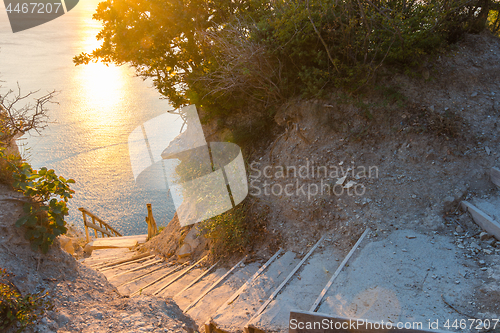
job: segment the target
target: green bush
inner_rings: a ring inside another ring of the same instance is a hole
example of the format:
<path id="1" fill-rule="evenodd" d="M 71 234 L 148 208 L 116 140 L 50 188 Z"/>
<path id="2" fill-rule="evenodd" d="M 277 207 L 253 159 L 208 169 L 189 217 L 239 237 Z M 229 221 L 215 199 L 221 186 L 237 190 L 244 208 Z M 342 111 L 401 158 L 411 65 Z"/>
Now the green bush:
<path id="1" fill-rule="evenodd" d="M 25 215 L 18 219 L 15 223 L 17 227 L 24 227 L 26 231 L 25 238 L 29 240 L 34 251 L 40 250 L 45 253 L 58 235 L 64 234 L 67 230 L 64 218 L 68 213 L 68 209 L 66 204 L 74 192 L 69 186 L 75 180 L 58 177 L 52 169 L 48 170 L 44 167 L 39 170 L 33 170 L 30 164 L 25 162 L 13 161 L 6 157 L 2 149 L 0 151 L 0 158 L 6 162 L 8 170 L 12 173 L 13 188 L 32 200 L 31 202 L 25 203 L 23 208 Z"/>
<path id="2" fill-rule="evenodd" d="M 491 9 L 488 16 L 488 27 L 491 32 L 495 35 L 499 37 L 500 37 L 500 2 L 497 2 Z"/>
<path id="3" fill-rule="evenodd" d="M 27 294 L 26 296 L 22 296 L 15 286 L 6 280 L 9 276 L 6 270 L 0 268 L 0 331 L 3 332 L 12 327 L 17 326 L 17 332 L 21 332 L 27 327 L 34 324 L 47 310 L 51 310 L 52 306 L 50 302 L 45 297 L 49 294 L 46 292 L 41 292 L 33 294 Z"/>
<path id="4" fill-rule="evenodd" d="M 358 93 L 364 86 L 372 87 L 380 68 L 386 65 L 389 73 L 402 70 L 409 73 L 468 32 L 480 32 L 487 26 L 498 31 L 498 0 L 300 0 L 280 1 L 258 0 L 234 1 L 195 0 L 191 1 L 156 0 L 116 0 L 101 2 L 94 17 L 102 22 L 103 28 L 96 38 L 103 42 L 101 47 L 89 53 L 82 53 L 74 58 L 75 64 L 85 64 L 91 61 L 99 61 L 131 64 L 141 76 L 151 78 L 159 92 L 168 98 L 175 107 L 193 103 L 204 108 L 211 117 L 224 119 L 233 114 L 244 120 L 238 123 L 240 128 L 231 128 L 235 133 L 240 132 L 243 139 L 262 135 L 258 131 L 248 132 L 245 128 L 255 127 L 253 121 L 241 116 L 250 115 L 259 122 L 263 119 L 273 121 L 265 115 L 291 97 L 312 97 L 325 95 L 332 87 Z M 258 120 L 249 110 L 260 110 L 265 116 Z"/>
<path id="5" fill-rule="evenodd" d="M 249 214 L 249 205 L 247 200 L 243 202 L 231 210 L 219 215 L 205 221 L 201 222 L 200 232 L 210 241 L 210 248 L 214 257 L 219 257 L 247 252 L 258 239 L 257 235 L 261 233 L 263 227 L 260 222 L 251 218 Z"/>
<path id="6" fill-rule="evenodd" d="M 330 86 L 354 90 L 369 83 L 380 66 L 384 64 L 405 68 L 417 67 L 425 60 L 425 56 L 434 54 L 450 43 L 457 41 L 464 33 L 473 29 L 484 11 L 479 1 L 466 1 L 462 0 L 414 1 L 398 0 L 394 1 L 320 0 L 292 0 L 284 2 L 277 2 L 269 16 L 260 21 L 253 31 L 253 39 L 266 44 L 267 48 L 272 56 L 278 57 L 283 65 L 282 82 L 286 85 L 280 90 L 286 95 L 293 95 L 299 93 L 307 95 L 317 95 Z"/>

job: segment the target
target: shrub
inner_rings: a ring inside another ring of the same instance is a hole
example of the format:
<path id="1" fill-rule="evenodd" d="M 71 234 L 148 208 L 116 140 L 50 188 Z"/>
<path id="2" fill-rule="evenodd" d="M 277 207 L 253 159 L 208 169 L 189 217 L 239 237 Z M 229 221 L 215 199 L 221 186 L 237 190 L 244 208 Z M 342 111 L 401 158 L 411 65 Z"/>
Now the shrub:
<path id="1" fill-rule="evenodd" d="M 398 0 L 394 1 L 320 0 L 303 1 L 293 0 L 284 2 L 277 2 L 272 13 L 258 24 L 254 32 L 254 39 L 264 42 L 271 55 L 278 57 L 283 65 L 282 80 L 287 86 L 281 90 L 293 94 L 317 95 L 329 86 L 340 87 L 355 90 L 368 83 L 382 64 L 389 64 L 399 67 L 408 68 L 419 65 L 424 60 L 426 55 L 432 55 L 450 43 L 457 41 L 465 32 L 473 30 L 487 9 L 481 6 L 481 1 L 448 0 L 430 1 L 414 1 Z"/>
<path id="2" fill-rule="evenodd" d="M 10 276 L 5 269 L 0 269 L 0 330 L 3 332 L 12 327 L 17 326 L 17 332 L 21 332 L 27 327 L 34 324 L 47 310 L 51 310 L 52 306 L 50 302 L 45 297 L 49 294 L 46 292 L 40 292 L 33 294 L 27 294 L 26 296 L 22 296 L 18 289 L 6 279 Z"/>
<path id="3" fill-rule="evenodd" d="M 32 92 L 22 95 L 19 87 L 17 94 L 10 90 L 4 95 L 0 95 L 0 176 L 2 181 L 13 186 L 13 188 L 32 200 L 23 207 L 25 215 L 15 222 L 17 227 L 24 227 L 26 231 L 25 236 L 30 241 L 33 251 L 40 249 L 43 253 L 47 252 L 49 247 L 57 236 L 67 232 L 64 216 L 68 215 L 67 201 L 71 198 L 73 193 L 68 184 L 74 183 L 74 180 L 56 176 L 55 171 L 44 168 L 34 171 L 30 164 L 23 161 L 18 155 L 6 152 L 12 149 L 17 137 L 33 130 L 37 132 L 46 127 L 47 112 L 46 107 L 47 103 L 53 103 L 54 91 L 38 98 L 34 98 L 34 105 L 28 102 L 23 106 L 18 106 L 37 92 Z"/>
<path id="4" fill-rule="evenodd" d="M 264 230 L 259 218 L 252 219 L 249 213 L 249 202 L 247 198 L 244 202 L 235 207 L 231 210 L 219 215 L 205 221 L 201 222 L 200 232 L 210 241 L 210 248 L 214 257 L 219 257 L 247 252 L 255 243 L 259 239 L 258 235 Z"/>
<path id="5" fill-rule="evenodd" d="M 491 32 L 495 35 L 499 37 L 500 37 L 500 2 L 496 2 L 495 4 L 494 2 L 488 16 L 488 27 Z"/>
<path id="6" fill-rule="evenodd" d="M 68 209 L 66 204 L 74 192 L 69 186 L 74 180 L 56 176 L 54 169 L 48 170 L 44 167 L 39 170 L 33 170 L 29 163 L 16 161 L 12 162 L 0 149 L 0 158 L 6 162 L 11 173 L 13 181 L 12 185 L 14 189 L 22 193 L 27 197 L 31 199 L 31 202 L 25 203 L 23 208 L 25 215 L 18 219 L 15 223 L 17 227 L 23 227 L 26 229 L 25 238 L 29 240 L 34 251 L 40 250 L 45 253 L 58 235 L 64 234 L 67 230 L 64 216 L 68 215 Z"/>

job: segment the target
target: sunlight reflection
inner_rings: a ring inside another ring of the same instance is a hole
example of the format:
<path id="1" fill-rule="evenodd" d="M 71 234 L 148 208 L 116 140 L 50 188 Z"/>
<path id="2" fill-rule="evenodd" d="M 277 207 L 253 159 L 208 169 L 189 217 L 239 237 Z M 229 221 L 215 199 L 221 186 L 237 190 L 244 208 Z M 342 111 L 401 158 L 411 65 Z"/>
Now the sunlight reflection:
<path id="1" fill-rule="evenodd" d="M 102 117 L 107 118 L 114 112 L 107 112 L 111 110 L 117 110 L 120 105 L 123 101 L 123 96 L 125 92 L 124 86 L 125 84 L 124 79 L 126 67 L 118 67 L 111 65 L 107 66 L 101 63 L 92 63 L 90 64 L 81 66 L 81 71 L 79 79 L 82 89 L 81 94 L 88 96 L 87 103 L 91 108 L 100 112 L 101 120 Z"/>

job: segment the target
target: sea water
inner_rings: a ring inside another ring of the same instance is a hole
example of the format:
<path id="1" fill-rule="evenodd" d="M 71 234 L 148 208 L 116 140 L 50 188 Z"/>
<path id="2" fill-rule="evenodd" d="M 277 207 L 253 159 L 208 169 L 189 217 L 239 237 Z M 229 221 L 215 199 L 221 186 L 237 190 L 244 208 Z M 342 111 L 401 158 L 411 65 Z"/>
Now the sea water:
<path id="1" fill-rule="evenodd" d="M 146 203 L 152 203 L 155 220 L 159 226 L 167 224 L 173 216 L 175 208 L 167 190 L 148 190 L 136 184 L 132 170 L 128 144 L 130 134 L 144 123 L 172 109 L 167 100 L 163 99 L 148 80 L 144 81 L 135 75 L 134 69 L 127 66 L 107 66 L 101 63 L 75 66 L 71 59 L 82 52 L 90 52 L 100 44 L 95 37 L 101 27 L 100 22 L 91 19 L 99 0 L 84 0 L 63 16 L 37 27 L 13 34 L 11 30 L 3 2 L 0 3 L 0 93 L 4 94 L 10 89 L 17 91 L 18 84 L 22 93 L 39 90 L 35 96 L 41 96 L 53 90 L 58 92 L 54 100 L 59 104 L 48 104 L 49 126 L 38 135 L 34 133 L 18 141 L 24 155 L 35 168 L 46 167 L 55 169 L 56 173 L 66 178 L 72 178 L 77 182 L 71 186 L 76 192 L 73 199 L 68 204 L 70 211 L 67 221 L 83 229 L 83 221 L 79 207 L 83 207 L 100 217 L 125 235 L 147 233 L 146 215 Z M 178 129 L 166 126 L 165 131 L 174 131 Z"/>

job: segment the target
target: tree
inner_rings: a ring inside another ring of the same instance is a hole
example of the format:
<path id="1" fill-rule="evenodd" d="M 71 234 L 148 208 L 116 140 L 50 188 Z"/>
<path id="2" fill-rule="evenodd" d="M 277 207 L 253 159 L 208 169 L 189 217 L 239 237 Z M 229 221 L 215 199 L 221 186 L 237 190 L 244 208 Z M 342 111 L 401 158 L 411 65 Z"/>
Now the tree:
<path id="1" fill-rule="evenodd" d="M 38 91 L 28 93 L 23 95 L 19 86 L 16 94 L 13 90 L 9 90 L 5 95 L 0 94 L 0 144 L 7 145 L 14 139 L 32 130 L 39 132 L 47 126 L 47 113 L 46 104 L 55 103 L 53 99 L 55 91 L 50 92 L 40 97 L 34 98 L 34 104 L 25 101 L 34 96 Z M 19 106 L 20 102 L 25 105 Z"/>
<path id="2" fill-rule="evenodd" d="M 101 3 L 93 17 L 104 24 L 97 38 L 102 41 L 102 46 L 90 53 L 82 53 L 73 59 L 76 64 L 99 61 L 133 65 L 140 76 L 153 79 L 156 88 L 176 106 L 193 103 L 224 112 L 257 103 L 265 108 L 288 97 L 298 95 L 315 95 L 331 86 L 354 90 L 369 83 L 380 66 L 386 64 L 407 69 L 424 61 L 426 55 L 432 54 L 460 38 L 465 32 L 482 30 L 490 9 L 498 0 L 302 0 L 107 0 Z"/>
<path id="3" fill-rule="evenodd" d="M 153 79 L 156 87 L 161 94 L 169 98 L 174 106 L 185 104 L 189 100 L 188 85 L 195 79 L 192 77 L 204 72 L 209 64 L 206 60 L 208 51 L 210 47 L 199 37 L 201 33 L 215 30 L 221 27 L 234 15 L 243 10 L 253 11 L 253 1 L 233 1 L 229 0 L 213 1 L 195 0 L 191 1 L 175 0 L 108 0 L 100 3 L 93 18 L 102 21 L 104 27 L 96 37 L 104 42 L 101 47 L 90 54 L 82 53 L 74 58 L 75 64 L 85 64 L 91 61 L 102 61 L 106 63 L 112 62 L 120 65 L 126 63 L 131 64 L 140 76 Z"/>

